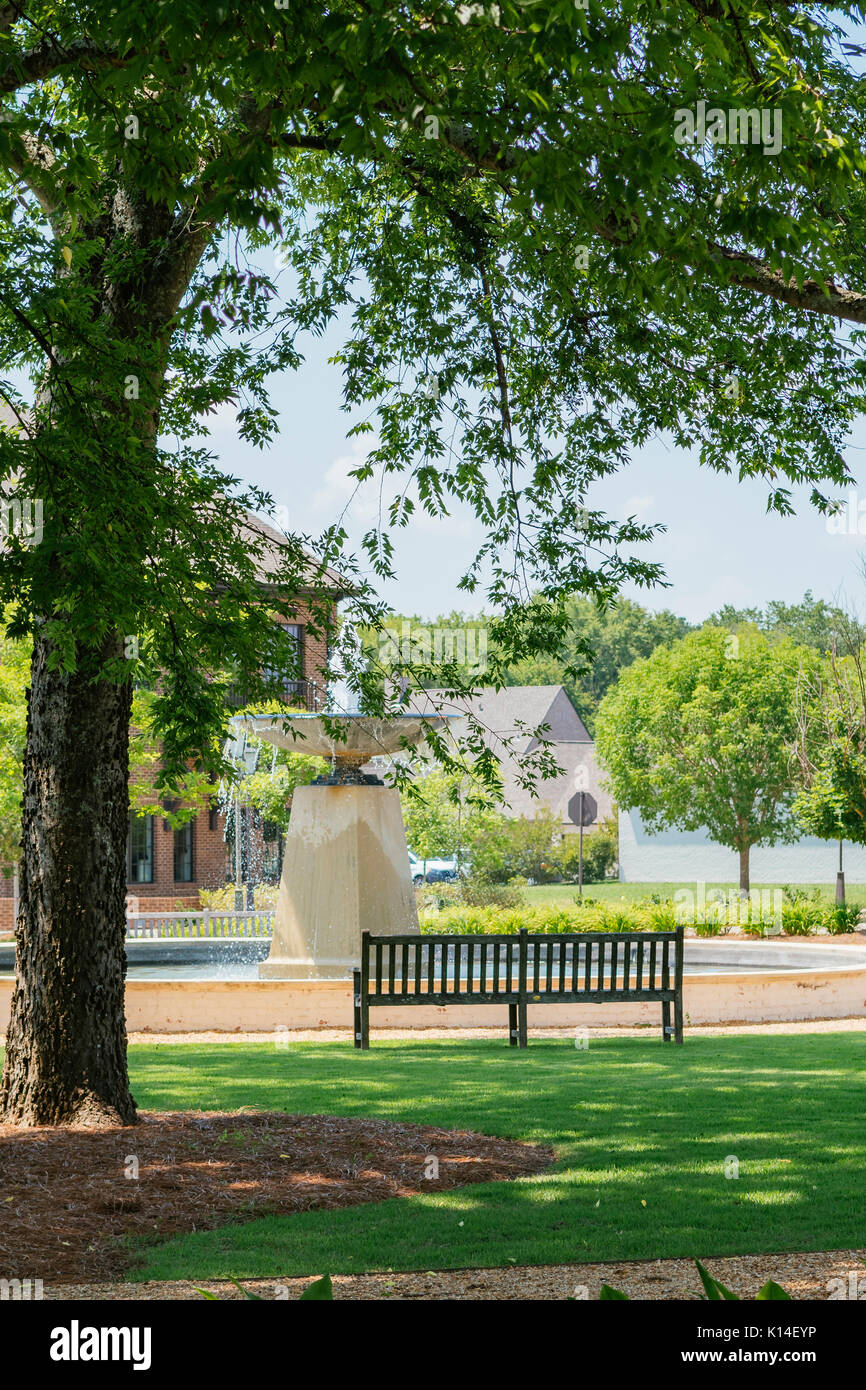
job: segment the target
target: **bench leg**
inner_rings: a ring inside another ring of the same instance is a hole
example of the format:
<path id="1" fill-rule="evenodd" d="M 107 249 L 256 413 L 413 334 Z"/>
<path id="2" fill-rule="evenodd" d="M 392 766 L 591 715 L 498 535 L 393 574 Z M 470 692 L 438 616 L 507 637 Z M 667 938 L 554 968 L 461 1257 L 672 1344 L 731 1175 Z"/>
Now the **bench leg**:
<path id="1" fill-rule="evenodd" d="M 354 1045 L 356 1049 L 369 1050 L 369 1002 L 363 991 L 360 970 L 353 970 L 353 1019 Z"/>
<path id="2" fill-rule="evenodd" d="M 355 1049 L 361 1049 L 363 1042 L 362 1009 L 361 980 L 361 972 L 358 968 L 353 973 L 353 1040 Z"/>
<path id="3" fill-rule="evenodd" d="M 508 1004 L 509 1018 L 509 1045 L 513 1047 L 518 1046 L 518 1029 L 517 1004 Z"/>
<path id="4" fill-rule="evenodd" d="M 526 1048 L 528 1044 L 527 1033 L 527 1005 L 525 997 L 519 1000 L 518 1005 L 518 1025 L 519 1047 Z"/>
<path id="5" fill-rule="evenodd" d="M 668 1042 L 671 1037 L 670 1001 L 663 1001 L 662 1006 L 663 1036 L 663 1041 Z"/>
<path id="6" fill-rule="evenodd" d="M 683 1010 L 681 996 L 675 1000 L 674 1009 L 675 1030 L 674 1037 L 675 1043 L 679 1044 L 683 1044 Z"/>

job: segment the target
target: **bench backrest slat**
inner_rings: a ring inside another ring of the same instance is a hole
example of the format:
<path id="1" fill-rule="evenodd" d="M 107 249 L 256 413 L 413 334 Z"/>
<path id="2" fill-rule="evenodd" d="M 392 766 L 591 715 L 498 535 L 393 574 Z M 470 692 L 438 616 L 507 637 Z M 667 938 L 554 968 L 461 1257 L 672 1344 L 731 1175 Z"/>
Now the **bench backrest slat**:
<path id="1" fill-rule="evenodd" d="M 383 999 L 423 1000 L 426 996 L 469 1002 L 478 997 L 525 996 L 546 1000 L 614 994 L 647 998 L 681 989 L 681 936 L 678 932 L 620 933 L 530 934 L 523 928 L 519 935 L 473 936 L 374 937 L 365 933 L 367 993 L 371 1002 Z"/>

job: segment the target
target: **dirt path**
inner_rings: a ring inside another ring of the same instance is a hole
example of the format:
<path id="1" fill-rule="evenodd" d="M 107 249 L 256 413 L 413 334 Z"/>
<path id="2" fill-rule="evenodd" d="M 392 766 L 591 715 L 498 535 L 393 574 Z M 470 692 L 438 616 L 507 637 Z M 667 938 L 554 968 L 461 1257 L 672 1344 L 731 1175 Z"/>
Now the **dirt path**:
<path id="1" fill-rule="evenodd" d="M 698 1298 L 702 1288 L 692 1260 L 663 1260 L 659 1261 L 422 1272 L 337 1276 L 333 1279 L 335 1299 L 368 1301 L 385 1299 L 427 1301 L 566 1300 L 572 1298 L 597 1300 L 602 1282 L 628 1293 L 632 1299 L 664 1301 Z M 797 1300 L 826 1300 L 832 1296 L 866 1300 L 866 1248 L 854 1251 L 751 1255 L 704 1260 L 710 1272 L 743 1298 L 753 1298 L 764 1282 L 772 1277 Z M 44 1296 L 49 1299 L 118 1300 L 182 1300 L 202 1298 L 191 1282 L 100 1284 L 46 1287 Z M 302 1279 L 244 1281 L 245 1287 L 265 1298 L 295 1299 L 320 1271 Z M 232 1284 L 205 1279 L 200 1286 L 216 1293 L 220 1299 L 244 1297 Z"/>

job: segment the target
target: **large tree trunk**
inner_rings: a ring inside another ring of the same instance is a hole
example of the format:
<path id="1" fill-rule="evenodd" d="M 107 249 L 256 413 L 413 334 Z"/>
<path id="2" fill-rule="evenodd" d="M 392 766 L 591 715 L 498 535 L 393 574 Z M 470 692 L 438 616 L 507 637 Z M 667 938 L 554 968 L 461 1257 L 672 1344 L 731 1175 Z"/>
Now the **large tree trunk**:
<path id="1" fill-rule="evenodd" d="M 135 1108 L 127 1080 L 124 1002 L 125 968 L 125 915 L 130 687 L 93 679 L 94 663 L 84 653 L 83 670 L 71 675 L 49 668 L 50 645 L 38 637 L 34 650 L 28 706 L 28 734 L 24 773 L 21 893 L 17 925 L 17 974 L 0 1096 L 0 1120 L 29 1125 L 72 1123 L 97 1125 L 135 1122 Z"/>

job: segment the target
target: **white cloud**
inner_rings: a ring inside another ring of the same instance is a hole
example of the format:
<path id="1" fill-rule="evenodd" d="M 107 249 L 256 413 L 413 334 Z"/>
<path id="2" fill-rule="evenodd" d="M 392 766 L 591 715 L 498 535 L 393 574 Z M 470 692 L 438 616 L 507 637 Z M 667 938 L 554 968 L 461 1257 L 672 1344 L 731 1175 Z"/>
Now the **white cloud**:
<path id="1" fill-rule="evenodd" d="M 639 496 L 641 495 L 633 495 L 627 499 L 624 505 L 624 514 L 627 516 L 632 516 L 642 519 L 646 518 L 647 513 L 656 506 L 655 497 L 651 495 Z"/>

